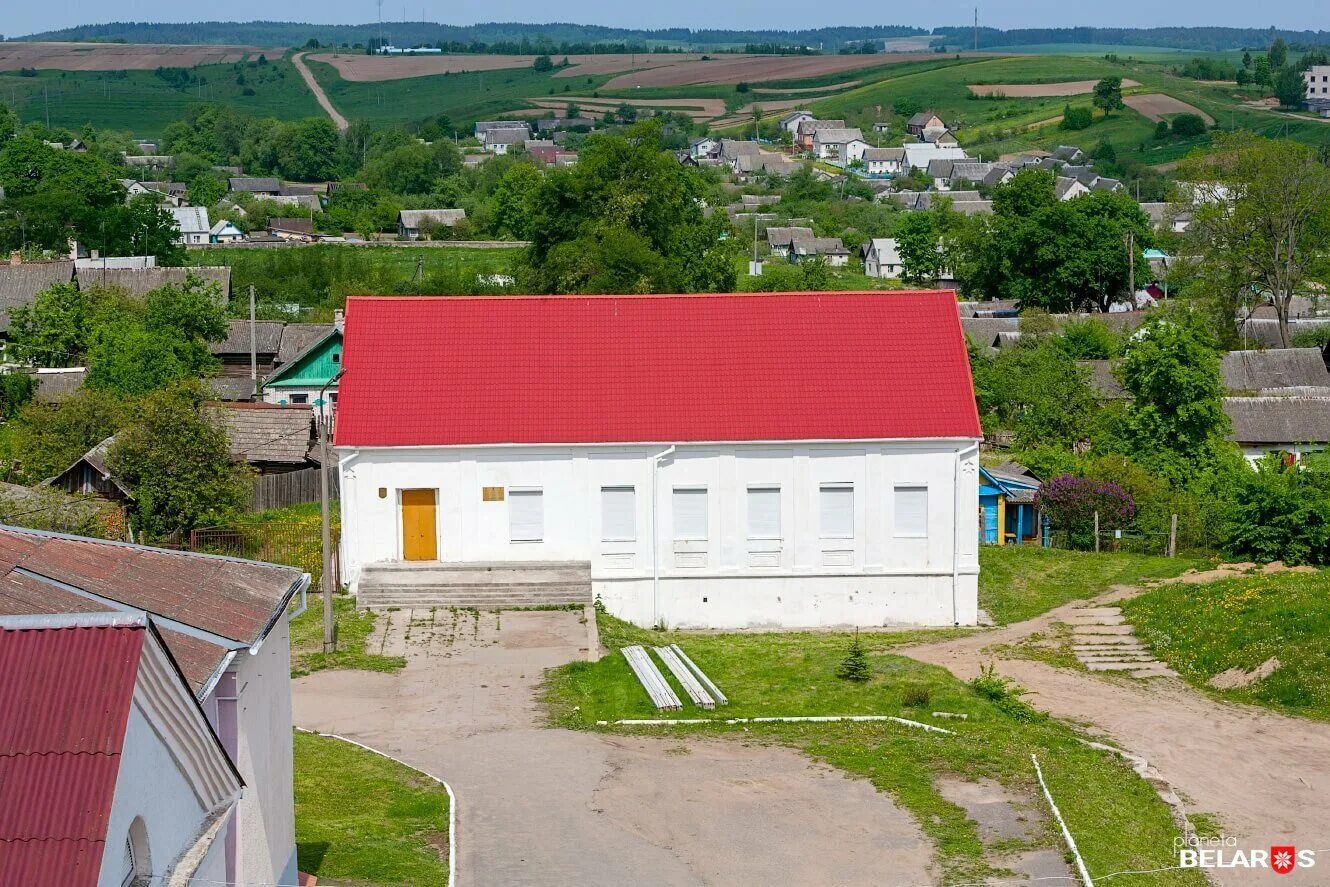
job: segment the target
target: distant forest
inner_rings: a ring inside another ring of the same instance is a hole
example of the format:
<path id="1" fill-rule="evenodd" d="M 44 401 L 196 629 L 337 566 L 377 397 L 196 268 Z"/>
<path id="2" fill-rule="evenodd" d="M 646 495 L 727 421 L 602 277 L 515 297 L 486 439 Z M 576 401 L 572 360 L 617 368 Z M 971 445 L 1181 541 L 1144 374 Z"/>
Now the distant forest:
<path id="1" fill-rule="evenodd" d="M 1276 37 L 1282 37 L 1295 50 L 1330 44 L 1330 31 L 1251 29 L 1220 27 L 1162 27 L 1138 29 L 1128 28 L 1095 28 L 1089 27 L 1006 30 L 980 27 L 978 31 L 978 45 L 980 49 L 1008 46 L 1044 44 L 1085 44 L 1132 45 L 1189 50 L 1214 51 L 1267 47 Z M 934 33 L 940 35 L 952 35 L 952 39 L 940 38 L 934 42 L 945 42 L 949 46 L 972 48 L 974 44 L 974 26 L 960 25 L 949 28 L 935 28 Z"/>
<path id="2" fill-rule="evenodd" d="M 858 27 L 854 26 L 798 30 L 696 30 L 685 28 L 650 30 L 626 29 L 564 23 L 533 24 L 517 23 L 486 23 L 469 26 L 457 26 L 428 22 L 386 22 L 357 25 L 326 25 L 283 22 L 119 23 L 80 26 L 9 39 L 40 41 L 109 41 L 133 43 L 210 44 L 251 44 L 267 46 L 302 46 L 312 38 L 323 44 L 366 44 L 381 38 L 387 43 L 407 47 L 421 45 L 467 46 L 481 44 L 490 47 L 518 44 L 547 44 L 553 47 L 610 44 L 671 48 L 740 47 L 750 44 L 821 47 L 834 52 L 843 45 L 895 37 L 928 36 L 932 33 L 920 28 L 889 26 Z"/>
<path id="3" fill-rule="evenodd" d="M 312 39 L 326 45 L 365 45 L 380 40 L 401 46 L 432 45 L 459 51 L 525 52 L 545 46 L 554 51 L 585 51 L 593 47 L 699 49 L 757 45 L 819 48 L 832 53 L 848 46 L 895 37 L 930 37 L 934 46 L 963 49 L 974 47 L 975 29 L 970 25 L 924 29 L 900 26 L 848 26 L 795 30 L 626 29 L 567 23 L 486 23 L 463 27 L 429 22 L 393 22 L 335 25 L 259 21 L 253 22 L 152 23 L 124 22 L 80 26 L 8 39 L 25 40 L 192 44 L 252 44 L 268 46 L 302 46 Z M 1031 44 L 1094 43 L 1112 45 L 1135 45 L 1203 51 L 1264 47 L 1280 36 L 1295 50 L 1330 44 L 1330 31 L 1225 28 L 1216 27 L 1099 28 L 1006 29 L 978 28 L 979 49 Z"/>

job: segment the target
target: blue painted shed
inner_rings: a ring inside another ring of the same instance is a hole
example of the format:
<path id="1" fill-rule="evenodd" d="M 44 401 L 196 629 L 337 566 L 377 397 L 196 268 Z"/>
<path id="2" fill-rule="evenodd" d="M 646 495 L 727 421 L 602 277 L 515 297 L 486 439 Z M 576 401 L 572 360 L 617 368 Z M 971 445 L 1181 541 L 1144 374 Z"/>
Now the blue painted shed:
<path id="1" fill-rule="evenodd" d="M 1041 542 L 1043 537 L 1040 526 L 1041 521 L 1033 500 L 1041 482 L 1025 467 L 1013 462 L 1006 462 L 995 468 L 980 467 L 979 512 L 979 536 L 981 543 L 999 545 Z"/>

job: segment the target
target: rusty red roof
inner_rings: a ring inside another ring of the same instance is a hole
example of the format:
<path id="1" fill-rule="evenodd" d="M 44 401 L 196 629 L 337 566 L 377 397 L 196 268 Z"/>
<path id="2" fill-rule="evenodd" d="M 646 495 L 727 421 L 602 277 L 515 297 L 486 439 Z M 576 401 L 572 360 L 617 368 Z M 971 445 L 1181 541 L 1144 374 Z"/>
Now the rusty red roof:
<path id="1" fill-rule="evenodd" d="M 158 629 L 196 694 L 205 690 L 231 650 L 250 647 L 262 641 L 305 580 L 301 570 L 270 564 L 189 552 L 172 551 L 24 529 L 0 526 L 0 616 L 128 610 L 148 612 L 157 618 Z"/>
<path id="2" fill-rule="evenodd" d="M 13 629 L 0 627 L 0 884 L 59 884 L 65 887 L 97 884 L 141 650 L 147 635 L 145 624 Z"/>

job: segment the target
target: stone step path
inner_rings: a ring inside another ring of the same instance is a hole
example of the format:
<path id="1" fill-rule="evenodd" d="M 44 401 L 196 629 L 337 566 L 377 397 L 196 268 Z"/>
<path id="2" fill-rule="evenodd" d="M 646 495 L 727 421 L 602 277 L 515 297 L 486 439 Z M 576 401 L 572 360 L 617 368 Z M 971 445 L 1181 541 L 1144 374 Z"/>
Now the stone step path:
<path id="1" fill-rule="evenodd" d="M 1176 672 L 1154 658 L 1149 648 L 1135 637 L 1133 627 L 1126 622 L 1120 608 L 1109 606 L 1079 608 L 1070 612 L 1067 618 L 1072 630 L 1072 649 L 1075 656 L 1090 672 L 1124 672 L 1135 678 L 1176 677 Z"/>

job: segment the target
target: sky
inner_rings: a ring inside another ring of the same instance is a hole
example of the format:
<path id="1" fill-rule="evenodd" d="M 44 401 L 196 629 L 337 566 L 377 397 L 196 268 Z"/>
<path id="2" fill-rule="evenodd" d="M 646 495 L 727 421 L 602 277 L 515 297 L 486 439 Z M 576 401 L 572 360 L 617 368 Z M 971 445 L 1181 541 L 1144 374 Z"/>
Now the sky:
<path id="1" fill-rule="evenodd" d="M 842 4 L 830 15 L 827 7 L 804 0 L 732 0 L 727 4 L 708 0 L 674 0 L 668 3 L 634 3 L 623 0 L 563 0 L 558 6 L 557 21 L 639 28 L 675 27 L 751 29 L 757 27 L 795 28 L 874 23 L 931 27 L 972 21 L 975 3 L 940 0 L 918 4 Z M 1093 0 L 991 0 L 979 4 L 980 24 L 1001 28 L 1082 26 L 1141 27 L 1195 25 L 1330 30 L 1330 4 L 1323 0 L 1273 0 L 1267 4 L 1233 0 Z M 348 24 L 376 21 L 377 0 L 231 0 L 223 4 L 183 4 L 176 0 L 45 0 L 39 3 L 4 0 L 0 28 L 6 35 L 20 35 L 76 25 L 122 20 L 179 22 L 203 17 L 233 21 L 268 20 Z M 462 25 L 485 21 L 541 22 L 552 20 L 549 0 L 383 0 L 383 18 L 440 21 Z M 873 18 L 866 20 L 860 10 L 872 10 Z"/>

